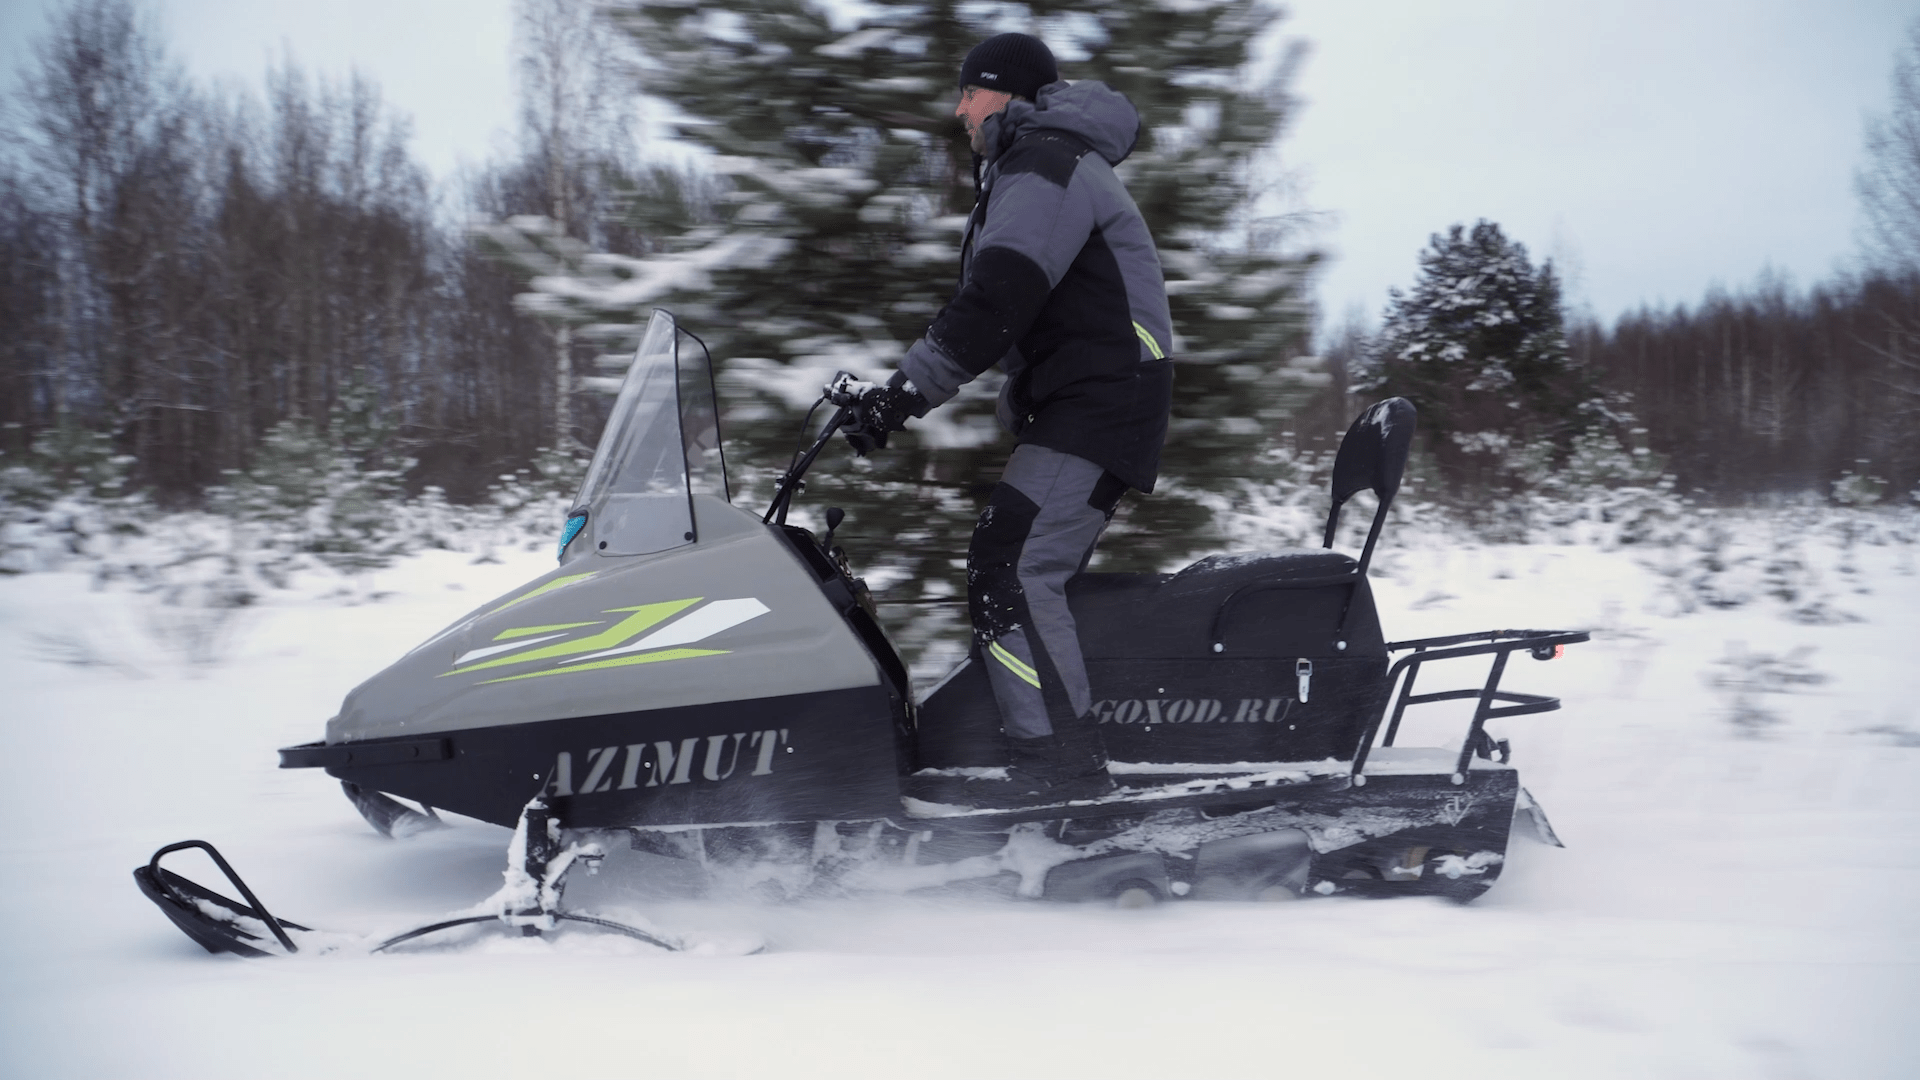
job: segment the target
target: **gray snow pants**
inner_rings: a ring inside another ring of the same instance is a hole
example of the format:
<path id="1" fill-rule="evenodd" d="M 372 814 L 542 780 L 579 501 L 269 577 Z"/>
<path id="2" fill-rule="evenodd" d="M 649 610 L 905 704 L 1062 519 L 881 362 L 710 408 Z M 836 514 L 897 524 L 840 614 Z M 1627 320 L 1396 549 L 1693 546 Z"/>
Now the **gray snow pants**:
<path id="1" fill-rule="evenodd" d="M 967 563 L 968 595 L 975 645 L 988 673 L 1006 734 L 1023 739 L 1045 737 L 1089 712 L 1091 705 L 1089 681 L 1064 586 L 1069 577 L 1083 570 L 1127 485 L 1098 465 L 1083 458 L 1034 445 L 1017 446 L 973 531 Z"/>

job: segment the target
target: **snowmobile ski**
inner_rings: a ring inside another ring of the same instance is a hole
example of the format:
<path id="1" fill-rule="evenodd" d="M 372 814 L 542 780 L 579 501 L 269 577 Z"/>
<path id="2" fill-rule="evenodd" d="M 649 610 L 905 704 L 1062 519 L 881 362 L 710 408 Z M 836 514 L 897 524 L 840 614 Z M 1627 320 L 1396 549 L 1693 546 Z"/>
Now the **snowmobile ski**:
<path id="1" fill-rule="evenodd" d="M 577 862 L 591 866 L 603 855 L 603 848 L 590 842 L 559 845 L 559 831 L 543 800 L 530 801 L 510 846 L 506 885 L 492 897 L 463 912 L 389 936 L 344 934 L 321 931 L 272 915 L 213 844 L 197 839 L 162 846 L 134 875 L 138 886 L 187 936 L 210 952 L 252 958 L 299 955 L 302 941 L 315 954 L 355 953 L 376 954 L 459 927 L 492 925 L 523 936 L 539 936 L 571 923 L 630 938 L 669 951 L 686 951 L 690 945 L 684 936 L 560 907 L 560 892 L 567 874 Z M 204 850 L 246 902 L 234 900 L 160 865 L 165 856 L 188 849 Z M 703 953 L 758 952 L 761 944 L 700 942 Z"/>

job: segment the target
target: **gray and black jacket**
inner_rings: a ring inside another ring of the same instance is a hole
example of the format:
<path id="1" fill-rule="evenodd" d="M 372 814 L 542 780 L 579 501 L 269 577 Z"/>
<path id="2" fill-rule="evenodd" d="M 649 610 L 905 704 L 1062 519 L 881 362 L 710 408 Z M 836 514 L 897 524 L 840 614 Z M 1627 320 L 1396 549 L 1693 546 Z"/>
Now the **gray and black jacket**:
<path id="1" fill-rule="evenodd" d="M 927 399 L 937 405 L 998 361 L 1009 376 L 1000 401 L 1000 417 L 1019 440 L 1089 459 L 1137 490 L 1152 491 L 1167 427 L 1171 393 L 1170 318 L 1158 254 L 1138 208 L 1112 170 L 1132 151 L 1140 129 L 1139 115 L 1123 95 L 1099 82 L 1060 82 L 1041 88 L 1034 104 L 1018 99 L 986 123 L 987 163 L 963 243 L 960 286 L 954 298 L 902 360 L 901 369 Z"/>

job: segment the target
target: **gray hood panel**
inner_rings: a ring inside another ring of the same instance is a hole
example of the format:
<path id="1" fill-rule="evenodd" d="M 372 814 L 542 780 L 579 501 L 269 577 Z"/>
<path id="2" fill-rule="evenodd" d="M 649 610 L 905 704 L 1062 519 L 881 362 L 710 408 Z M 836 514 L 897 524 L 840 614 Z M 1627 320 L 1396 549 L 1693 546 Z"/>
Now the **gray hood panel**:
<path id="1" fill-rule="evenodd" d="M 1041 88 L 1034 103 L 1015 98 L 1002 113 L 990 118 L 987 143 L 992 149 L 988 159 L 995 158 L 1022 135 L 1035 130 L 1062 130 L 1085 141 L 1111 165 L 1118 165 L 1131 153 L 1138 140 L 1141 124 L 1138 112 L 1124 95 L 1099 81 L 1059 82 Z"/>
<path id="2" fill-rule="evenodd" d="M 881 677 L 870 656 L 784 541 L 756 518 L 713 497 L 695 496 L 699 542 L 652 555 L 577 558 L 465 617 L 351 692 L 325 732 L 328 743 L 425 734 L 876 685 Z"/>

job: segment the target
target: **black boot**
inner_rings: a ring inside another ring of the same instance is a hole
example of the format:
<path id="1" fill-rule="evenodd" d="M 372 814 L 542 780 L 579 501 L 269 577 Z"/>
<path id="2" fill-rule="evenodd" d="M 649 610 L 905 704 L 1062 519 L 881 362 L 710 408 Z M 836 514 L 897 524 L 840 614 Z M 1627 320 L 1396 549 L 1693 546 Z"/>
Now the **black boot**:
<path id="1" fill-rule="evenodd" d="M 1023 739 L 1009 737 L 1010 761 L 1007 779 L 969 781 L 964 789 L 967 804 L 982 808 L 1017 808 L 1099 798 L 1116 790 L 1106 768 L 1106 755 L 1097 733 L 1061 726 L 1067 729 L 1041 738 Z"/>

